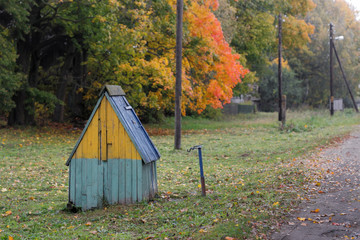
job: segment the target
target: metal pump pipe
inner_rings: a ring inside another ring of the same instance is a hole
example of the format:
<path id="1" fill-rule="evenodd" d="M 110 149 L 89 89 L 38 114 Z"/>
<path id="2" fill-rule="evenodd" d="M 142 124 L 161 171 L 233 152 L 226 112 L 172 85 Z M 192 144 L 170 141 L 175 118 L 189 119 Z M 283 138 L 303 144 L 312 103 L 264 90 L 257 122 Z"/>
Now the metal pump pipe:
<path id="1" fill-rule="evenodd" d="M 203 170 L 202 153 L 202 145 L 196 145 L 186 151 L 189 152 L 193 150 L 198 149 L 199 162 L 200 168 L 201 185 L 202 191 L 202 196 L 206 196 L 205 179 Z"/>

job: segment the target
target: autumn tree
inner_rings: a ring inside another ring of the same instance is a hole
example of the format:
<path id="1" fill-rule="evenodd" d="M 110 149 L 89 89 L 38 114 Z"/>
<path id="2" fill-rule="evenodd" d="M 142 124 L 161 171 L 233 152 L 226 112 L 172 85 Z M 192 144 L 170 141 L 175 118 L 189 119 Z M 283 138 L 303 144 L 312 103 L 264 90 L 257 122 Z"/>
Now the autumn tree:
<path id="1" fill-rule="evenodd" d="M 175 79 L 174 75 L 175 65 L 175 17 L 176 1 L 157 0 L 159 1 L 139 1 L 123 5 L 127 11 L 126 20 L 128 24 L 123 24 L 120 33 L 115 33 L 118 28 L 114 27 L 114 32 L 111 32 L 112 39 L 109 43 L 110 54 L 109 58 L 103 60 L 101 64 L 93 64 L 98 69 L 92 72 L 89 77 L 96 77 L 98 81 L 92 81 L 99 87 L 106 78 L 113 78 L 105 80 L 115 84 L 120 84 L 130 96 L 130 100 L 134 106 L 141 106 L 138 111 L 143 118 L 146 114 L 150 120 L 159 117 L 158 114 L 173 113 Z M 217 7 L 217 1 L 194 1 L 187 3 L 184 18 L 185 25 L 184 44 L 183 92 L 182 103 L 183 115 L 188 110 L 201 112 L 209 105 L 216 108 L 222 107 L 222 103 L 229 102 L 232 95 L 232 89 L 247 72 L 239 62 L 240 56 L 234 53 L 224 38 L 220 23 L 216 18 L 213 12 Z M 125 56 L 116 54 L 116 47 L 121 50 L 128 49 L 131 53 Z M 130 39 L 131 41 L 124 41 L 124 45 L 119 45 L 120 39 Z M 121 23 L 123 18 L 119 14 L 117 22 Z M 110 63 L 112 57 L 119 60 Z M 105 69 L 110 74 L 102 74 Z M 100 73 L 105 79 L 97 77 Z M 98 61 L 98 57 L 90 60 Z M 87 94 L 89 98 L 95 95 Z M 103 68 L 109 66 L 108 70 Z M 123 37 L 127 35 L 132 37 Z"/>
<path id="2" fill-rule="evenodd" d="M 360 73 L 359 64 L 359 53 L 358 49 L 360 45 L 359 38 L 354 36 L 360 36 L 360 28 L 354 12 L 349 6 L 346 1 L 339 1 L 313 0 L 316 4 L 316 8 L 303 19 L 315 26 L 315 32 L 311 36 L 311 40 L 306 51 L 299 51 L 287 52 L 289 64 L 296 74 L 302 81 L 302 87 L 305 93 L 304 102 L 315 107 L 328 105 L 329 97 L 329 27 L 329 23 L 335 24 L 335 36 L 344 36 L 344 40 L 335 40 L 334 42 L 351 86 L 354 88 L 359 84 L 356 81 Z M 351 105 L 350 99 L 339 69 L 338 64 L 334 64 L 334 79 L 335 98 L 344 98 L 346 104 Z"/>
<path id="3" fill-rule="evenodd" d="M 173 113 L 175 57 L 175 0 L 158 0 L 152 1 L 144 0 L 132 1 L 118 0 L 90 2 L 85 0 L 73 1 L 57 1 L 31 0 L 23 1 L 0 1 L 2 34 L 1 42 L 9 46 L 9 59 L 3 58 L 1 64 L 14 74 L 13 85 L 7 86 L 9 103 L 6 111 L 15 106 L 9 115 L 9 124 L 33 124 L 36 111 L 40 109 L 48 114 L 54 111 L 53 120 L 62 121 L 66 110 L 73 112 L 72 116 L 83 116 L 83 109 L 92 109 L 99 90 L 104 83 L 120 84 L 127 93 L 129 101 L 138 110 L 141 117 L 146 120 L 157 119 L 164 115 Z M 247 72 L 240 63 L 240 56 L 233 51 L 225 40 L 220 23 L 214 14 L 219 5 L 216 0 L 186 2 L 184 48 L 183 115 L 187 110 L 201 112 L 208 106 L 219 108 L 231 98 L 233 88 Z"/>
<path id="4" fill-rule="evenodd" d="M 314 8 L 314 3 L 310 0 L 292 1 L 294 0 L 273 0 L 269 1 L 261 0 L 239 1 L 234 0 L 229 2 L 236 8 L 236 14 L 237 28 L 231 43 L 238 53 L 243 54 L 246 58 L 246 65 L 251 71 L 256 73 L 249 83 L 253 83 L 258 78 L 260 82 L 265 79 L 271 66 L 270 62 L 277 57 L 277 23 L 276 19 L 279 13 L 282 13 L 284 19 L 283 26 L 283 47 L 289 51 L 297 49 L 306 49 L 312 33 L 314 29 L 312 25 L 304 21 L 303 16 Z"/>

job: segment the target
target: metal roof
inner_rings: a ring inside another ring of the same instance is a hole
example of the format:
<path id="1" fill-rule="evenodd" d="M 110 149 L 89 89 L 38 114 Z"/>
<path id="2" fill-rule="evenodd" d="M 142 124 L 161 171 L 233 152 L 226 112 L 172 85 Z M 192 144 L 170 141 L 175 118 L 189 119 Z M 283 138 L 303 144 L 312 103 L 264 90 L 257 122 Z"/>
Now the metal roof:
<path id="1" fill-rule="evenodd" d="M 109 101 L 116 113 L 119 119 L 123 125 L 129 136 L 139 153 L 145 163 L 149 163 L 157 160 L 160 158 L 160 154 L 147 133 L 145 129 L 142 125 L 134 110 L 130 105 L 125 97 L 126 96 L 109 96 L 106 92 L 105 95 Z"/>
<path id="2" fill-rule="evenodd" d="M 150 138 L 144 127 L 142 125 L 134 110 L 130 105 L 127 100 L 123 91 L 120 86 L 112 85 L 105 85 L 101 91 L 101 95 L 87 123 L 70 156 L 66 163 L 67 166 L 69 166 L 70 162 L 78 147 L 98 108 L 103 97 L 106 97 L 129 136 L 140 155 L 145 164 L 158 160 L 160 158 L 160 154 Z"/>

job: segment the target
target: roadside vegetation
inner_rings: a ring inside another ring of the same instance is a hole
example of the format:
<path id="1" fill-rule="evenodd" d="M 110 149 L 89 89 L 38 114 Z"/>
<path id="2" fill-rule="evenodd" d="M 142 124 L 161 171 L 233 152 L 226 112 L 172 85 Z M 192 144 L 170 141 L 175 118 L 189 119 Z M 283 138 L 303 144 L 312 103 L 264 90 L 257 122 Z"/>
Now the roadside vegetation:
<path id="1" fill-rule="evenodd" d="M 125 206 L 121 205 L 110 206 L 85 212 L 70 212 L 65 209 L 68 198 L 68 171 L 65 162 L 82 130 L 64 125 L 51 125 L 39 128 L 30 127 L 22 128 L 0 128 L 0 239 L 83 239 L 87 238 L 116 239 L 219 239 L 226 236 L 242 239 L 267 239 L 280 220 L 295 208 L 311 186 L 316 184 L 311 177 L 311 169 L 305 169 L 300 160 L 307 154 L 331 143 L 333 139 L 347 135 L 360 121 L 360 117 L 351 110 L 345 110 L 330 117 L 328 111 L 318 111 L 288 112 L 287 126 L 281 131 L 275 113 L 261 113 L 235 116 L 212 120 L 193 118 L 184 118 L 183 150 L 173 150 L 172 119 L 167 120 L 162 124 L 146 126 L 162 156 L 157 165 L 159 192 L 154 201 Z M 186 149 L 198 144 L 202 144 L 207 196 L 201 197 L 199 166 L 197 152 L 188 153 Z"/>

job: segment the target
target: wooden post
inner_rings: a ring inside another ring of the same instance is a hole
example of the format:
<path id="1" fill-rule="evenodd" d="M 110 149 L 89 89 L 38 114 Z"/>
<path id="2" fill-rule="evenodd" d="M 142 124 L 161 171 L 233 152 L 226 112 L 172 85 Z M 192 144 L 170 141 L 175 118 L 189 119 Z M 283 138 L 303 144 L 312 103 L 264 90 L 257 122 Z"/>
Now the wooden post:
<path id="1" fill-rule="evenodd" d="M 286 121 L 286 95 L 282 95 L 282 110 L 281 114 L 282 120 L 281 119 L 282 124 L 282 128 L 284 128 Z"/>
<path id="2" fill-rule="evenodd" d="M 330 23 L 330 113 L 332 117 L 334 114 L 334 103 L 333 86 L 333 25 L 334 24 Z"/>
<path id="3" fill-rule="evenodd" d="M 282 121 L 282 18 L 281 14 L 279 14 L 278 19 L 278 41 L 278 88 L 279 106 L 279 113 L 278 120 L 281 121 Z"/>
<path id="4" fill-rule="evenodd" d="M 340 68 L 345 82 L 350 95 L 355 109 L 357 113 L 358 112 L 359 112 L 357 105 L 355 101 L 352 93 L 347 80 L 346 77 L 345 73 L 342 67 L 339 57 L 337 53 L 337 51 L 334 44 L 332 46 L 334 50 L 335 54 L 336 57 L 339 64 L 339 66 Z"/>
<path id="5" fill-rule="evenodd" d="M 177 0 L 177 15 L 176 38 L 176 73 L 175 96 L 175 130 L 174 149 L 181 149 L 181 106 L 182 84 L 182 38 L 183 32 L 182 34 L 183 22 L 183 0 Z"/>

